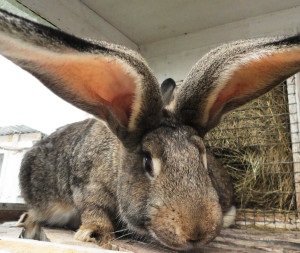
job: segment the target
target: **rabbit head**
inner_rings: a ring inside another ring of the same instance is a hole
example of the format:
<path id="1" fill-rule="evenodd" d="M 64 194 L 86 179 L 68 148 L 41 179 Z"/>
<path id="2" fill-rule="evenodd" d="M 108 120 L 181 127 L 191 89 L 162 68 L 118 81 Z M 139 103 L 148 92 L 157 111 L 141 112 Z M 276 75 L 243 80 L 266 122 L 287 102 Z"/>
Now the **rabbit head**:
<path id="1" fill-rule="evenodd" d="M 175 89 L 175 82 L 169 79 L 163 83 L 161 92 L 158 82 L 145 61 L 139 54 L 126 48 L 108 43 L 91 41 L 77 38 L 57 30 L 43 26 L 5 12 L 0 11 L 0 53 L 36 77 L 53 92 L 67 101 L 104 121 L 117 140 L 113 160 L 118 169 L 117 178 L 117 204 L 121 218 L 128 227 L 140 234 L 149 234 L 163 244 L 171 248 L 186 249 L 198 247 L 214 239 L 222 229 L 223 215 L 231 204 L 222 202 L 222 189 L 226 189 L 228 180 L 214 174 L 214 164 L 206 151 L 202 140 L 207 132 L 218 124 L 224 114 L 263 94 L 293 74 L 300 70 L 300 36 L 257 39 L 240 41 L 220 46 L 206 55 L 194 66 L 181 86 Z M 216 178 L 226 181 L 223 187 L 219 187 Z M 230 196 L 227 202 L 231 202 Z"/>
<path id="2" fill-rule="evenodd" d="M 171 248 L 182 249 L 201 245 L 210 241 L 219 233 L 222 227 L 222 211 L 218 196 L 210 178 L 207 166 L 205 146 L 195 130 L 187 126 L 177 125 L 166 120 L 159 127 L 144 135 L 137 153 L 126 153 L 121 162 L 123 167 L 119 172 L 118 194 L 121 216 L 132 229 L 137 231 L 141 234 L 150 234 L 160 242 Z"/>

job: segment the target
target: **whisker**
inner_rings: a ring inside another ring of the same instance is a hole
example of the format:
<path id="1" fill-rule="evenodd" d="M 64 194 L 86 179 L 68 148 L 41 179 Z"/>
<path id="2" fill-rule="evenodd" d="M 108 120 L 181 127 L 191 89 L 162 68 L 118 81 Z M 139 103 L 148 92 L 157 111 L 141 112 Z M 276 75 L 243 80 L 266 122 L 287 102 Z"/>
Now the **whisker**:
<path id="1" fill-rule="evenodd" d="M 126 236 L 134 234 L 134 232 L 130 232 L 130 233 L 125 234 L 118 237 L 112 240 L 112 242 L 120 239 L 121 238 L 126 237 Z"/>
<path id="2" fill-rule="evenodd" d="M 110 234 L 113 234 L 121 232 L 128 231 L 129 229 L 128 228 L 124 228 L 124 229 L 117 230 L 113 232 L 110 232 Z"/>
<path id="3" fill-rule="evenodd" d="M 113 240 L 110 241 L 100 246 L 104 247 L 111 244 L 113 242 L 120 239 L 121 238 L 127 236 L 131 234 L 133 234 L 133 232 L 129 233 L 128 233 L 113 239 Z"/>

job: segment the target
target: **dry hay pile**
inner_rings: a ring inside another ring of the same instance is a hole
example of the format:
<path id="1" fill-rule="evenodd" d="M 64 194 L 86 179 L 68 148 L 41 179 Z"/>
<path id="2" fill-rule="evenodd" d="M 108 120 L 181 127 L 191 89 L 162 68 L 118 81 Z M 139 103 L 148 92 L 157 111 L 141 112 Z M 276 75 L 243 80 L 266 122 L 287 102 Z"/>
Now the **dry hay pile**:
<path id="1" fill-rule="evenodd" d="M 236 203 L 241 209 L 248 208 L 271 210 L 295 210 L 295 204 L 292 156 L 289 123 L 289 115 L 286 86 L 284 85 L 274 89 L 262 97 L 227 115 L 219 126 L 206 136 L 206 144 L 215 156 L 221 159 L 224 165 L 228 170 L 233 178 L 236 198 Z"/>

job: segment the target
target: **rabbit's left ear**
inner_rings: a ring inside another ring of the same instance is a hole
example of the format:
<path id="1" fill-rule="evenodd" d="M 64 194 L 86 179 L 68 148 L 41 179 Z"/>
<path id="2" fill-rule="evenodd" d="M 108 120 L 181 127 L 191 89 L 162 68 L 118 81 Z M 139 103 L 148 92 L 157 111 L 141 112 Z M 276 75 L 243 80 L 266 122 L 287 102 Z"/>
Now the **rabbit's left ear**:
<path id="1" fill-rule="evenodd" d="M 202 137 L 220 122 L 222 116 L 229 111 L 250 101 L 260 96 L 290 76 L 300 71 L 300 35 L 291 37 L 281 37 L 240 41 L 235 42 L 218 47 L 207 54 L 195 65 L 176 94 L 173 108 L 168 108 L 175 112 L 181 121 L 185 124 L 191 125 L 197 129 Z"/>
<path id="2" fill-rule="evenodd" d="M 0 54 L 9 59 L 38 78 L 46 87 L 65 100 L 106 122 L 110 128 L 124 143 L 130 145 L 139 141 L 138 139 L 144 132 L 156 127 L 159 123 L 162 106 L 162 99 L 158 82 L 146 63 L 139 54 L 123 47 L 105 42 L 94 42 L 78 38 L 60 31 L 41 25 L 0 10 Z"/>

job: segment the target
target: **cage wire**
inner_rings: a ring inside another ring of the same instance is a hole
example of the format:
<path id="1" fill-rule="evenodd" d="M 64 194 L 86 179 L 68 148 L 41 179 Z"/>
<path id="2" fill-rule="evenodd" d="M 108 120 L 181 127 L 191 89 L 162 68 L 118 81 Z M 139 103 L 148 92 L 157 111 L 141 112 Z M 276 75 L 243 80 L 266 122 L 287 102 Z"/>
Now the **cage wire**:
<path id="1" fill-rule="evenodd" d="M 261 97 L 225 116 L 221 124 L 206 135 L 206 145 L 211 152 L 221 161 L 232 177 L 234 186 L 235 196 L 235 204 L 238 208 L 236 225 L 257 226 L 261 225 L 265 228 L 300 229 L 296 199 L 294 163 L 291 134 L 291 129 L 290 118 L 297 116 L 297 110 L 291 110 L 291 108 L 297 108 L 296 99 L 289 99 L 295 97 L 295 89 L 288 89 L 286 81 Z M 289 84 L 289 86 L 295 85 L 295 77 Z"/>

